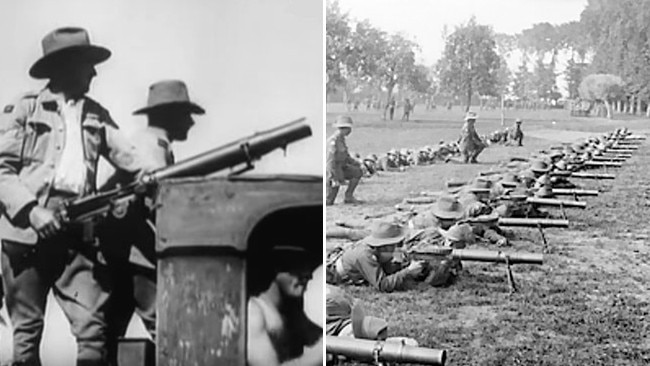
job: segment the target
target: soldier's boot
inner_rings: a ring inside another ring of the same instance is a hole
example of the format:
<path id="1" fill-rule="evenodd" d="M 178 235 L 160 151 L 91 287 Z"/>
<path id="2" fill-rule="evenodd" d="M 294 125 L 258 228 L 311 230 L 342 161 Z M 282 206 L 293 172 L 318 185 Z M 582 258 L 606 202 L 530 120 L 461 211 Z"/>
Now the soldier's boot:
<path id="1" fill-rule="evenodd" d="M 360 181 L 360 178 L 354 178 L 349 181 L 347 189 L 346 188 L 344 203 L 352 204 L 356 204 L 361 203 L 363 202 L 354 198 L 354 192 Z"/>
<path id="2" fill-rule="evenodd" d="M 335 187 L 329 186 L 327 188 L 327 192 L 326 205 L 328 206 L 333 205 L 339 190 L 338 186 Z"/>

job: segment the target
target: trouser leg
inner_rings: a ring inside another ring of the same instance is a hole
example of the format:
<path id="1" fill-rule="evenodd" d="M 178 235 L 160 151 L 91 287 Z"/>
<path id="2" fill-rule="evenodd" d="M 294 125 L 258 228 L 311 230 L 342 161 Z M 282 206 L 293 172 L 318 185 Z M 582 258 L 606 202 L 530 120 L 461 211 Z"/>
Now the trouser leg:
<path id="1" fill-rule="evenodd" d="M 133 296 L 135 301 L 136 311 L 142 320 L 145 327 L 152 339 L 156 340 L 156 274 L 155 270 L 137 267 L 134 271 L 133 284 L 134 289 Z"/>
<path id="2" fill-rule="evenodd" d="M 108 365 L 107 348 L 107 327 L 105 317 L 108 306 L 110 290 L 110 281 L 106 267 L 98 263 L 96 259 L 96 253 L 92 250 L 81 252 L 75 251 L 63 270 L 62 274 L 54 285 L 54 295 L 70 323 L 72 332 L 77 342 L 77 366 L 91 366 Z"/>
<path id="3" fill-rule="evenodd" d="M 354 198 L 354 192 L 360 181 L 360 178 L 352 178 L 354 179 L 350 179 L 345 193 L 345 199 L 349 200 Z"/>
<path id="4" fill-rule="evenodd" d="M 328 184 L 327 191 L 327 199 L 326 204 L 329 205 L 333 205 L 339 190 L 339 186 L 333 187 L 329 185 Z"/>
<path id="5" fill-rule="evenodd" d="M 7 310 L 13 327 L 13 357 L 16 364 L 41 366 L 40 357 L 40 347 L 43 331 L 47 295 L 62 265 L 61 251 L 47 245 L 53 243 L 40 243 L 34 246 L 7 241 L 3 241 L 1 262 L 4 281 Z"/>
<path id="6" fill-rule="evenodd" d="M 110 268 L 109 268 L 114 285 L 110 294 L 109 304 L 106 311 L 105 319 L 107 326 L 106 334 L 107 342 L 107 357 L 111 365 L 117 365 L 118 353 L 118 339 L 125 335 L 131 318 L 134 311 L 135 305 L 133 298 L 133 286 L 132 273 L 128 270 L 130 265 L 127 259 L 119 262 L 109 262 Z"/>

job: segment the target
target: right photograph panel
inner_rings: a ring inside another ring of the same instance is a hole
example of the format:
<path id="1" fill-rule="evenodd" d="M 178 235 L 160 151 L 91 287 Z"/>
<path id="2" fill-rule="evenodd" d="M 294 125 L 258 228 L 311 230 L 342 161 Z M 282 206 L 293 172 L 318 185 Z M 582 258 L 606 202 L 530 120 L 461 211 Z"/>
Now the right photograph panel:
<path id="1" fill-rule="evenodd" d="M 650 154 L 646 142 L 650 112 L 650 34 L 647 26 L 650 10 L 645 1 L 586 0 L 398 1 L 326 0 L 326 354 L 330 365 L 536 365 L 641 364 L 650 362 L 647 337 L 649 252 L 647 179 Z"/>

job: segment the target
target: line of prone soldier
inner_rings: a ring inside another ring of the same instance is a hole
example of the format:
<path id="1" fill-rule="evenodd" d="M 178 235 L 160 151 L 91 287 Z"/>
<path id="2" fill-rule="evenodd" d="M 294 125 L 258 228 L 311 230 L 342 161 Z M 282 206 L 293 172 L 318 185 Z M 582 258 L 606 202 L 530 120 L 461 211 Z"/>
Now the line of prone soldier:
<path id="1" fill-rule="evenodd" d="M 90 43 L 88 32 L 80 28 L 68 27 L 54 30 L 42 39 L 43 56 L 35 62 L 28 72 L 32 78 L 49 80 L 42 90 L 24 93 L 5 108 L 0 116 L 0 238 L 3 242 L 1 259 L 5 302 L 13 328 L 13 365 L 41 365 L 40 351 L 47 297 L 51 290 L 70 323 L 77 345 L 77 365 L 116 365 L 117 338 L 124 335 L 134 310 L 139 314 L 152 337 L 155 333 L 156 275 L 152 223 L 155 219 L 150 199 L 145 198 L 129 206 L 120 218 L 108 219 L 98 226 L 93 223 L 64 225 L 56 210 L 67 200 L 92 194 L 101 189 L 132 181 L 142 174 L 174 163 L 171 142 L 185 140 L 193 122 L 192 114 L 204 114 L 203 108 L 190 101 L 185 83 L 177 80 L 165 80 L 149 86 L 147 105 L 133 113 L 147 116 L 148 127 L 132 140 L 124 137 L 106 109 L 98 102 L 86 96 L 92 80 L 96 75 L 95 65 L 108 59 L 112 53 L 107 49 Z M 97 187 L 97 169 L 100 156 L 106 158 L 116 169 L 116 174 L 102 187 Z"/>

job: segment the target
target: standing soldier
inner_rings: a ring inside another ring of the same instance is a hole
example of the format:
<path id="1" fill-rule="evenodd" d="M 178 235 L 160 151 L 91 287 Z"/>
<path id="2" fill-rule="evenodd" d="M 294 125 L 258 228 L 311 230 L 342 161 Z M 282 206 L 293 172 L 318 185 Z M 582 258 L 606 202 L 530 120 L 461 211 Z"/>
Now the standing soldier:
<path id="1" fill-rule="evenodd" d="M 477 163 L 477 158 L 486 146 L 479 136 L 475 129 L 475 122 L 478 116 L 473 112 L 468 112 L 465 118 L 465 123 L 462 128 L 461 135 L 459 141 L 460 149 L 465 163 Z"/>
<path id="2" fill-rule="evenodd" d="M 345 195 L 344 202 L 353 204 L 362 202 L 354 197 L 354 192 L 363 174 L 359 162 L 350 156 L 345 140 L 345 137 L 351 133 L 353 122 L 350 116 L 338 116 L 333 126 L 338 129 L 328 140 L 327 163 L 327 177 L 328 181 L 327 196 L 327 205 L 332 205 L 334 202 L 338 193 L 340 185 L 349 180 L 348 186 Z"/>
<path id="3" fill-rule="evenodd" d="M 384 121 L 386 118 L 386 112 L 388 112 L 390 119 L 392 122 L 394 115 L 394 111 L 396 106 L 396 102 L 394 97 L 391 97 L 387 104 L 386 105 L 384 112 Z"/>
<path id="4" fill-rule="evenodd" d="M 403 115 L 402 120 L 409 121 L 409 117 L 412 109 L 412 106 L 409 98 L 406 98 L 404 104 L 403 111 Z"/>
<path id="5" fill-rule="evenodd" d="M 155 237 L 152 227 L 155 220 L 148 197 L 137 204 L 133 204 L 124 218 L 107 222 L 101 235 L 102 249 L 105 254 L 113 281 L 116 285 L 111 294 L 107 320 L 109 327 L 109 354 L 114 363 L 117 356 L 117 338 L 124 335 L 134 311 L 139 315 L 151 337 L 155 339 L 156 280 Z M 191 114 L 205 114 L 204 108 L 190 101 L 186 85 L 181 80 L 166 80 L 152 84 L 150 88 L 146 107 L 136 110 L 133 115 L 147 115 L 148 127 L 136 136 L 140 153 L 155 165 L 154 168 L 161 168 L 175 163 L 171 147 L 172 141 L 185 141 L 190 128 L 195 124 Z"/>
<path id="6" fill-rule="evenodd" d="M 80 28 L 60 28 L 46 35 L 42 41 L 43 55 L 30 69 L 29 74 L 36 79 L 49 79 L 47 86 L 39 91 L 27 93 L 5 108 L 0 118 L 0 203 L 3 208 L 0 220 L 0 238 L 2 242 L 2 269 L 6 291 L 6 304 L 13 328 L 13 365 L 40 365 L 40 342 L 42 337 L 47 296 L 51 290 L 70 323 L 77 345 L 77 365 L 107 365 L 106 322 L 103 312 L 109 298 L 105 269 L 100 263 L 92 223 L 70 223 L 63 226 L 56 209 L 68 200 L 86 196 L 96 191 L 96 174 L 100 154 L 118 168 L 137 174 L 143 166 L 133 146 L 126 142 L 106 109 L 95 101 L 85 96 L 96 73 L 94 66 L 108 59 L 111 53 L 108 49 L 90 44 L 88 32 Z"/>
<path id="7" fill-rule="evenodd" d="M 510 130 L 510 139 L 516 142 L 517 142 L 517 146 L 523 146 L 523 141 L 524 135 L 522 130 L 521 129 L 522 120 L 518 117 L 515 122 L 515 126 L 514 129 Z"/>

